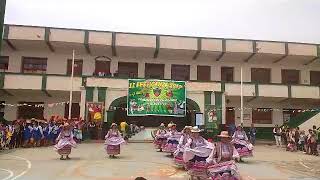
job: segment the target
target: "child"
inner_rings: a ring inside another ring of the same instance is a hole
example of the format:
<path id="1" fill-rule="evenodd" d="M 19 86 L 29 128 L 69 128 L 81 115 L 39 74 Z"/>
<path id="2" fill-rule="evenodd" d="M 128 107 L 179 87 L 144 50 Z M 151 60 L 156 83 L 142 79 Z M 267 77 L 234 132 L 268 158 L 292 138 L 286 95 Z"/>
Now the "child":
<path id="1" fill-rule="evenodd" d="M 306 137 L 304 129 L 303 131 L 301 131 L 299 138 L 298 144 L 299 146 L 299 150 L 301 151 L 305 151 L 305 141 Z"/>

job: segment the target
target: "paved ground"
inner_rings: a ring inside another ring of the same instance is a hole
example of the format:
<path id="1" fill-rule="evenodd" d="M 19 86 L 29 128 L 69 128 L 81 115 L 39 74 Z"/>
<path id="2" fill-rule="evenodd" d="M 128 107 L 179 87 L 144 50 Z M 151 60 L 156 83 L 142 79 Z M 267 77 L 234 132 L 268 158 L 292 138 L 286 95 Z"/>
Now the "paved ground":
<path id="1" fill-rule="evenodd" d="M 59 157 L 51 147 L 47 148 L 29 149 L 20 149 L 0 153 L 0 179 L 7 180 L 21 179 L 22 180 L 36 180 L 40 179 L 53 180 L 128 180 L 138 176 L 143 176 L 153 180 L 184 180 L 189 178 L 184 171 L 179 170 L 174 167 L 170 158 L 166 157 L 164 153 L 155 152 L 152 144 L 148 143 L 133 143 L 126 145 L 122 148 L 122 155 L 117 159 L 109 159 L 106 154 L 101 143 L 92 143 L 90 144 L 80 144 L 78 148 L 73 150 L 72 155 L 72 160 L 66 161 L 62 161 L 58 159 Z M 301 153 L 294 153 L 286 152 L 273 146 L 263 145 L 259 145 L 255 147 L 255 158 L 247 159 L 245 163 L 239 164 L 241 174 L 245 179 L 252 180 L 257 179 L 261 180 L 284 179 L 318 179 L 315 177 L 320 177 L 320 157 L 309 156 Z"/>

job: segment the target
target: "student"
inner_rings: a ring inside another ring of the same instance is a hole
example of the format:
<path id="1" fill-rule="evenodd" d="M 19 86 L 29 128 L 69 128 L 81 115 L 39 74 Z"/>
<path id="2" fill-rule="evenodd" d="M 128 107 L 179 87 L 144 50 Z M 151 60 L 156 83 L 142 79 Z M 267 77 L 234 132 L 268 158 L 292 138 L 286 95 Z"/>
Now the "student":
<path id="1" fill-rule="evenodd" d="M 76 147 L 77 144 L 76 143 L 73 138 L 73 136 L 72 129 L 68 123 L 65 123 L 62 127 L 62 129 L 58 136 L 57 140 L 58 142 L 54 147 L 57 152 L 61 155 L 60 160 L 64 160 L 66 159 L 68 160 L 70 159 L 69 156 L 71 153 L 71 149 Z M 65 158 L 64 157 L 65 155 Z"/>
<path id="2" fill-rule="evenodd" d="M 120 145 L 125 143 L 125 140 L 122 138 L 120 133 L 117 127 L 117 124 L 113 123 L 112 124 L 110 128 L 110 129 L 105 137 L 105 149 L 110 158 L 115 158 L 115 155 L 119 155 L 120 153 Z"/>
<path id="3" fill-rule="evenodd" d="M 281 139 L 281 135 L 282 131 L 281 133 L 281 128 L 277 127 L 279 126 L 277 125 L 276 124 L 273 130 L 273 134 L 276 142 L 276 146 L 279 147 L 283 146 L 282 145 Z"/>

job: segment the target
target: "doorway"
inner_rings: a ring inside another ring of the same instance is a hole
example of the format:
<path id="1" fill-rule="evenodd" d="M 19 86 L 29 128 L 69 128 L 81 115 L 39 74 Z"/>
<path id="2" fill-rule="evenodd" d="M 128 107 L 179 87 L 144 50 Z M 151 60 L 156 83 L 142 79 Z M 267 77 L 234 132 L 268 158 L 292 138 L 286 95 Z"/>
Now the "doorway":
<path id="1" fill-rule="evenodd" d="M 227 107 L 226 110 L 226 123 L 227 125 L 231 124 L 235 124 L 235 111 L 234 107 Z"/>
<path id="2" fill-rule="evenodd" d="M 80 107 L 79 103 L 72 103 L 71 112 L 71 118 L 79 118 L 80 116 Z M 68 118 L 69 114 L 69 103 L 66 103 L 65 106 L 65 112 L 64 117 L 67 118 Z"/>

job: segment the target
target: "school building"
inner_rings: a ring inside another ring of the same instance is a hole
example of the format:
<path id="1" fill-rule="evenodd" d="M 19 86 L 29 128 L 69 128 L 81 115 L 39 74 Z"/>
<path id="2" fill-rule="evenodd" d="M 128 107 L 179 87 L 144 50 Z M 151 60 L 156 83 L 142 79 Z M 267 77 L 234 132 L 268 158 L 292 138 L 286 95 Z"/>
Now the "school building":
<path id="1" fill-rule="evenodd" d="M 150 34 L 144 34 L 44 27 L 12 25 L 5 25 L 3 47 L 0 60 L 0 94 L 1 116 L 8 120 L 14 120 L 18 118 L 48 118 L 53 115 L 68 116 L 68 104 L 69 98 L 72 51 L 75 50 L 75 58 L 73 90 L 72 116 L 87 118 L 88 103 L 101 103 L 105 122 L 117 122 L 123 119 L 137 121 L 147 126 L 158 126 L 161 121 L 168 122 L 172 120 L 181 124 L 195 125 L 195 113 L 206 113 L 206 105 L 215 105 L 217 109 L 217 119 L 221 124 L 240 123 L 240 94 L 241 66 L 243 74 L 243 93 L 244 125 L 249 127 L 252 122 L 258 127 L 272 127 L 276 124 L 280 125 L 287 121 L 306 122 L 310 119 L 320 117 L 317 110 L 320 106 L 320 45 L 291 42 L 264 41 L 258 40 L 191 37 Z M 162 79 L 186 81 L 187 111 L 186 117 L 126 117 L 128 79 Z"/>

